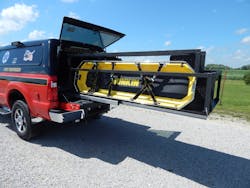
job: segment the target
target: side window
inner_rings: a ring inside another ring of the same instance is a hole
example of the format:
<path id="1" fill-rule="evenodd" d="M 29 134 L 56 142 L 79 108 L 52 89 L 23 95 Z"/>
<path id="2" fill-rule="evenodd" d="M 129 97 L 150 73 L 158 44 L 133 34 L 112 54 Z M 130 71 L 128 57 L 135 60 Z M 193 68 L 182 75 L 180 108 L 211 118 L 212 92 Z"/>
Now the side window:
<path id="1" fill-rule="evenodd" d="M 17 48 L 5 50 L 0 51 L 0 66 L 6 66 L 29 65 L 39 65 L 42 63 L 43 53 L 43 49 L 41 45 L 36 45 L 38 46 L 34 46 L 19 48 Z"/>

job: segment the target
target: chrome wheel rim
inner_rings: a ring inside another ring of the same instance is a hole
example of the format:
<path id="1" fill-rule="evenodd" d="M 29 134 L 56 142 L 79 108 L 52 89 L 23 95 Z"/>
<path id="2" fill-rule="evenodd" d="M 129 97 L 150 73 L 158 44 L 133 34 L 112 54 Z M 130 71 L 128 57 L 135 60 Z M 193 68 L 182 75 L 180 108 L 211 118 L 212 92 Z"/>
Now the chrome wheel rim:
<path id="1" fill-rule="evenodd" d="M 20 133 L 24 133 L 26 131 L 27 127 L 27 122 L 25 116 L 24 118 L 24 114 L 22 110 L 23 109 L 18 109 L 20 108 L 16 109 L 15 114 L 14 112 L 14 116 L 15 124 L 17 129 Z"/>

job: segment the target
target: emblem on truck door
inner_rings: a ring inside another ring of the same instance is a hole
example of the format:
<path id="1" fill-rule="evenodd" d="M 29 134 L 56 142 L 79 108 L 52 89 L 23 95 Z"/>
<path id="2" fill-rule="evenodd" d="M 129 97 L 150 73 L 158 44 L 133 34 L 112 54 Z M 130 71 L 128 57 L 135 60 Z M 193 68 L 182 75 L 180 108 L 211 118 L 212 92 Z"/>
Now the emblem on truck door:
<path id="1" fill-rule="evenodd" d="M 23 61 L 33 61 L 33 55 L 35 52 L 35 50 L 32 51 L 32 52 L 28 50 L 26 50 L 24 54 Z"/>
<path id="2" fill-rule="evenodd" d="M 8 61 L 10 54 L 10 52 L 8 51 L 6 51 L 2 58 L 2 63 L 4 64 Z"/>

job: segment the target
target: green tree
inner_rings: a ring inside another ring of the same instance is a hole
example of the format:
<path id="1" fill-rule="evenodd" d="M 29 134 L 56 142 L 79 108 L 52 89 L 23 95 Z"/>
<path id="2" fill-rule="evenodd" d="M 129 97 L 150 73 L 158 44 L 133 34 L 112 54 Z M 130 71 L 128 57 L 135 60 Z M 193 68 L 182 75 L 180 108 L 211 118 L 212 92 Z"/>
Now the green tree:
<path id="1" fill-rule="evenodd" d="M 243 70 L 250 70 L 250 63 L 249 65 L 245 65 L 240 68 Z"/>
<path id="2" fill-rule="evenodd" d="M 245 73 L 243 80 L 244 78 L 245 83 L 248 85 L 250 85 L 250 72 L 246 74 Z"/>
<path id="3" fill-rule="evenodd" d="M 206 65 L 206 70 L 221 70 L 232 69 L 228 66 L 227 66 L 220 64 L 210 64 Z"/>

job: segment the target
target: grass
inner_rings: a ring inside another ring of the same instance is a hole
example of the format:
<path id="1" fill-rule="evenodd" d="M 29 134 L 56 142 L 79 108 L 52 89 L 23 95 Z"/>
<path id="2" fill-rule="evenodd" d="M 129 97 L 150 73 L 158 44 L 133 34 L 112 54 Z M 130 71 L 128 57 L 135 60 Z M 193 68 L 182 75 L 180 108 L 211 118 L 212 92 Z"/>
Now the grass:
<path id="1" fill-rule="evenodd" d="M 248 73 L 249 71 L 250 73 L 250 70 L 228 70 L 227 73 L 227 79 L 230 80 L 243 80 L 244 75 Z M 222 72 L 225 73 L 225 71 Z"/>
<path id="2" fill-rule="evenodd" d="M 222 101 L 222 105 L 218 104 L 215 110 L 215 112 L 220 113 L 227 114 L 239 117 L 242 117 L 250 121 L 250 85 L 246 85 L 243 80 L 226 80 L 225 82 L 224 91 L 223 95 L 221 99 Z"/>

